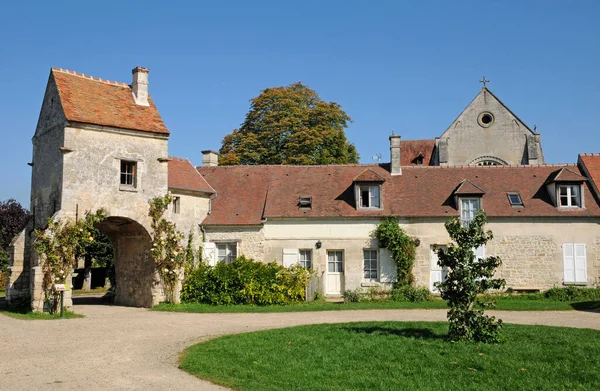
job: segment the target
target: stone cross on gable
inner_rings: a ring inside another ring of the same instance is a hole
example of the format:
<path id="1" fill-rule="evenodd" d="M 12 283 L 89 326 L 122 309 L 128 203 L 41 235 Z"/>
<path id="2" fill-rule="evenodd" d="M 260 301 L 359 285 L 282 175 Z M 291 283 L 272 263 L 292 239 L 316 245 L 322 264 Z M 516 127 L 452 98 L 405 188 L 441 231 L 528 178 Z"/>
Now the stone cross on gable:
<path id="1" fill-rule="evenodd" d="M 483 76 L 483 79 L 478 82 L 483 83 L 484 88 L 487 85 L 485 84 L 490 82 L 490 80 L 487 80 L 485 76 Z"/>

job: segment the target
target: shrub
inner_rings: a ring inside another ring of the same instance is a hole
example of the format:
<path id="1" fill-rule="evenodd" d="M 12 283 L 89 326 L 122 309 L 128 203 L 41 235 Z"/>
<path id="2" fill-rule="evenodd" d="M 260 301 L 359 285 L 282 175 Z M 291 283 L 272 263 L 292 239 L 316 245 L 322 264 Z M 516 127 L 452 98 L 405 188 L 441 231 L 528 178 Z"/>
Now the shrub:
<path id="1" fill-rule="evenodd" d="M 219 263 L 213 267 L 201 262 L 199 266 L 189 274 L 183 285 L 181 295 L 182 301 L 216 305 L 239 304 L 269 305 L 274 304 L 289 304 L 303 301 L 305 297 L 305 289 L 308 284 L 311 275 L 309 271 L 299 266 L 293 266 L 288 269 L 274 263 L 266 263 L 258 262 L 241 256 L 231 263 Z"/>
<path id="2" fill-rule="evenodd" d="M 415 302 L 432 301 L 433 297 L 427 288 L 423 287 L 402 286 L 393 289 L 391 295 L 392 301 L 401 302 Z"/>
<path id="3" fill-rule="evenodd" d="M 589 288 L 583 287 L 569 286 L 562 288 L 553 288 L 548 290 L 544 292 L 544 296 L 550 300 L 559 301 L 600 301 L 600 288 Z"/>
<path id="4" fill-rule="evenodd" d="M 353 303 L 358 302 L 361 300 L 361 296 L 362 296 L 358 289 L 354 289 L 356 290 L 345 290 L 342 295 L 343 299 L 344 297 L 344 302 Z"/>

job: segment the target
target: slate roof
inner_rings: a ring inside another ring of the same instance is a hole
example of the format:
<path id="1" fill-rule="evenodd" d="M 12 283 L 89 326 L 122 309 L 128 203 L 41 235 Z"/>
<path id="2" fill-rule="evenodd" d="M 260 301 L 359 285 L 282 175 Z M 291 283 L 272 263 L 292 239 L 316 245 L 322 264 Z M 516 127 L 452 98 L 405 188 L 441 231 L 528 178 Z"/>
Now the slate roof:
<path id="1" fill-rule="evenodd" d="M 51 75 L 55 82 L 57 87 L 62 107 L 67 120 L 76 122 L 156 133 L 168 135 L 169 132 L 151 98 L 148 98 L 149 106 L 136 105 L 130 85 L 123 83 L 107 81 L 71 71 L 56 68 L 52 68 Z"/>
<path id="2" fill-rule="evenodd" d="M 392 176 L 389 172 L 389 164 L 376 165 L 285 166 L 236 166 L 198 167 L 198 171 L 219 194 L 212 203 L 212 213 L 203 221 L 204 225 L 257 225 L 262 223 L 264 218 L 351 218 L 392 216 L 407 217 L 446 217 L 458 215 L 453 192 L 462 181 L 467 180 L 486 190 L 482 197 L 482 204 L 489 217 L 536 217 L 587 216 L 600 217 L 600 209 L 590 192 L 588 182 L 582 184 L 589 190 L 584 192 L 586 209 L 559 210 L 554 206 L 544 184 L 551 174 L 562 168 L 567 168 L 575 173 L 581 173 L 576 165 L 441 167 L 403 167 L 402 175 Z M 356 209 L 353 179 L 368 168 L 386 180 L 382 185 L 382 199 L 383 209 Z M 524 208 L 511 208 L 507 196 L 507 192 L 518 192 L 523 200 Z M 312 210 L 298 209 L 298 199 L 299 195 L 312 196 Z"/>
<path id="3" fill-rule="evenodd" d="M 215 191 L 198 172 L 188 159 L 173 157 L 169 157 L 168 168 L 168 186 L 170 189 L 174 189 L 210 193 L 215 193 Z"/>
<path id="4" fill-rule="evenodd" d="M 428 166 L 431 162 L 435 145 L 435 139 L 428 139 L 424 140 L 400 140 L 400 152 L 401 166 L 406 166 L 417 165 L 416 159 L 420 153 L 423 157 L 423 165 Z"/>

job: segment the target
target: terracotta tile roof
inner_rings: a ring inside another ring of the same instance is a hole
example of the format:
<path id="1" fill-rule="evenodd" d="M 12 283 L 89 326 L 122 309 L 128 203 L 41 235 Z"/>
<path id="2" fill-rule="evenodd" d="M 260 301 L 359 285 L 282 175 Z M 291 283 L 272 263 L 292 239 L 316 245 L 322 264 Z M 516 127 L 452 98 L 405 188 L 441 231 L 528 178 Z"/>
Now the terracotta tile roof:
<path id="1" fill-rule="evenodd" d="M 556 171 L 551 174 L 548 181 L 557 182 L 576 182 L 587 181 L 587 178 L 567 168 L 563 168 Z"/>
<path id="2" fill-rule="evenodd" d="M 582 171 L 591 179 L 591 184 L 596 192 L 597 196 L 600 196 L 599 190 L 600 182 L 600 154 L 597 153 L 593 154 L 580 154 L 578 160 L 579 165 L 582 167 Z"/>
<path id="3" fill-rule="evenodd" d="M 400 140 L 400 152 L 401 166 L 408 166 L 417 165 L 417 158 L 420 154 L 423 158 L 423 165 L 427 166 L 430 165 L 435 145 L 435 139 L 429 139 L 425 140 Z"/>
<path id="4" fill-rule="evenodd" d="M 486 193 L 482 188 L 476 185 L 469 180 L 465 178 L 459 185 L 453 193 L 453 194 L 460 195 L 482 195 Z"/>
<path id="5" fill-rule="evenodd" d="M 354 178 L 353 181 L 358 182 L 384 182 L 385 180 L 384 178 L 379 175 L 369 168 L 367 168 Z"/>
<path id="6" fill-rule="evenodd" d="M 103 80 L 71 71 L 52 68 L 51 75 L 56 84 L 65 116 L 70 121 L 142 131 L 169 135 L 169 133 L 150 97 L 148 106 L 142 106 L 135 103 L 131 89 L 127 84 Z"/>
<path id="7" fill-rule="evenodd" d="M 584 191 L 586 209 L 559 210 L 553 205 L 544 183 L 553 172 L 567 167 L 574 172 L 580 172 L 576 165 L 567 165 L 472 167 L 403 167 L 403 175 L 391 176 L 386 164 L 376 165 L 284 166 L 239 166 L 199 167 L 198 170 L 219 194 L 212 204 L 212 213 L 202 222 L 207 225 L 230 225 L 261 224 L 264 218 L 290 217 L 295 218 L 376 217 L 392 215 L 402 217 L 458 216 L 453 193 L 459 183 L 465 179 L 486 190 L 482 197 L 485 210 L 490 217 L 509 216 L 539 217 L 584 216 L 600 217 L 600 208 L 589 191 Z M 386 180 L 382 187 L 384 209 L 356 209 L 353 179 L 367 168 Z M 520 192 L 524 208 L 512 208 L 507 197 L 507 192 Z M 302 196 L 312 196 L 312 210 L 303 210 L 298 208 L 298 197 Z M 582 185 L 588 188 L 588 182 Z"/>
<path id="8" fill-rule="evenodd" d="M 215 191 L 198 172 L 188 159 L 173 157 L 169 157 L 168 168 L 168 187 L 171 189 L 175 189 L 193 191 L 210 193 L 214 193 Z"/>

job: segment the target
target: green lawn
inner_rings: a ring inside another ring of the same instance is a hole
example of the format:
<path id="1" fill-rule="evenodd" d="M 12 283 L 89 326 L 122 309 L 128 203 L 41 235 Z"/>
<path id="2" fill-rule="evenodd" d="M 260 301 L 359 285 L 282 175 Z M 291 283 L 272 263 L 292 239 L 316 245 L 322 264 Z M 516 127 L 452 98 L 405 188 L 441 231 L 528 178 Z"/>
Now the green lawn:
<path id="1" fill-rule="evenodd" d="M 182 356 L 180 368 L 197 376 L 228 387 L 241 390 L 474 390 L 600 390 L 600 331 L 596 330 L 535 326 L 505 325 L 504 332 L 507 341 L 498 345 L 468 343 L 449 343 L 444 340 L 447 330 L 447 323 L 413 322 L 370 322 L 304 326 L 225 336 L 190 347 Z"/>
<path id="2" fill-rule="evenodd" d="M 228 305 L 216 306 L 204 304 L 187 303 L 176 305 L 161 303 L 152 310 L 161 311 L 210 313 L 245 312 L 291 312 L 314 311 L 347 310 L 374 309 L 447 309 L 446 302 L 438 298 L 434 301 L 413 303 L 409 302 L 370 302 L 348 303 L 336 303 L 320 301 L 283 306 L 284 305 L 266 306 L 238 305 Z M 534 296 L 521 295 L 517 296 L 500 297 L 496 299 L 497 305 L 496 310 L 530 311 L 553 310 L 577 310 L 600 309 L 600 302 L 566 302 L 554 301 Z"/>
<path id="3" fill-rule="evenodd" d="M 0 298 L 2 298 L 6 296 L 6 292 L 4 290 L 0 290 Z"/>

